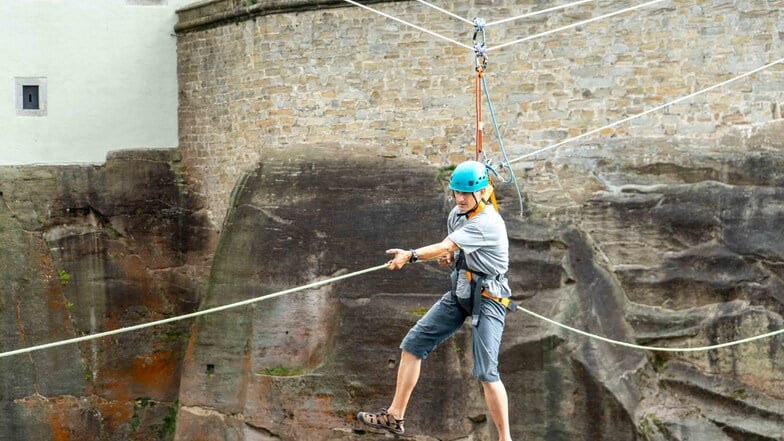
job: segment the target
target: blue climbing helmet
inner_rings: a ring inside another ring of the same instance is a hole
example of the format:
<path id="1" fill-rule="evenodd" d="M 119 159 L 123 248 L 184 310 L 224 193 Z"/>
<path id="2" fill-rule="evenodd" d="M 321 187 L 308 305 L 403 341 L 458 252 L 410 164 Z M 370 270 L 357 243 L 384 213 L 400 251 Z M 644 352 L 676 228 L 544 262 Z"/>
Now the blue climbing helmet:
<path id="1" fill-rule="evenodd" d="M 456 191 L 464 193 L 471 193 L 488 187 L 488 173 L 485 165 L 477 161 L 468 160 L 458 165 L 452 173 L 450 181 L 450 189 Z"/>

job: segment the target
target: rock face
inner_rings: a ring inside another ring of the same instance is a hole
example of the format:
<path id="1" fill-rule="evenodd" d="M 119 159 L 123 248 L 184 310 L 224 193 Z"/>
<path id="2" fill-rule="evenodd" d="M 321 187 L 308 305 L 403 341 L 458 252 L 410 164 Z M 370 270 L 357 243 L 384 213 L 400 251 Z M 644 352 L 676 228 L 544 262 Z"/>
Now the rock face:
<path id="1" fill-rule="evenodd" d="M 263 302 L 251 307 L 227 311 L 199 319 L 186 356 L 177 439 L 343 439 L 359 403 L 382 405 L 379 394 L 392 389 L 400 337 L 434 297 L 420 293 L 438 293 L 446 290 L 447 275 L 427 264 L 403 273 L 376 272 L 325 287 Z M 269 157 L 239 183 L 215 257 L 205 308 L 254 297 L 383 263 L 388 259 L 383 250 L 440 240 L 448 207 L 434 167 L 416 162 L 364 154 L 360 152 L 337 153 L 329 149 L 287 149 Z M 477 385 L 467 387 L 474 400 L 462 401 L 463 391 L 444 385 L 459 384 L 470 363 L 465 352 L 455 348 L 429 360 L 436 383 L 421 389 L 446 405 L 435 408 L 431 400 L 419 402 L 420 414 L 439 417 L 432 426 L 454 434 L 471 430 L 471 421 L 448 417 L 456 411 L 470 415 L 481 415 Z"/>
<path id="2" fill-rule="evenodd" d="M 771 441 L 784 439 L 784 349 L 780 335 L 717 349 L 691 352 L 676 350 L 730 342 L 784 328 L 784 266 L 781 225 L 784 220 L 784 123 L 776 122 L 709 142 L 645 140 L 565 147 L 548 159 L 524 164 L 518 172 L 526 204 L 521 217 L 512 187 L 498 188 L 499 202 L 509 230 L 511 249 L 510 277 L 516 300 L 527 310 L 603 338 L 675 350 L 670 352 L 626 348 L 578 334 L 523 312 L 508 315 L 500 369 L 509 393 L 514 439 L 609 441 Z M 114 154 L 104 167 L 7 168 L 0 170 L 0 305 L 2 350 L 33 345 L 253 298 L 382 264 L 388 247 L 417 247 L 443 238 L 450 202 L 444 181 L 449 172 L 413 159 L 378 156 L 377 152 L 305 147 L 273 150 L 237 183 L 219 239 L 181 175 L 176 151 Z M 354 423 L 355 411 L 387 406 L 393 392 L 401 337 L 449 285 L 446 270 L 425 262 L 396 272 L 378 271 L 183 322 L 84 343 L 0 359 L 0 440 L 355 440 L 386 439 Z M 470 328 L 468 324 L 426 360 L 408 412 L 404 440 L 495 440 L 478 383 L 471 379 Z"/>
<path id="3" fill-rule="evenodd" d="M 3 351 L 105 331 L 195 310 L 201 297 L 215 238 L 183 182 L 176 151 L 114 153 L 103 167 L 12 167 L 0 169 L 0 281 L 1 347 Z M 0 386 L 0 440 L 91 440 L 163 439 L 173 434 L 183 350 L 189 336 L 189 322 L 174 323 L 157 328 L 0 359 L 3 374 Z"/>
<path id="4" fill-rule="evenodd" d="M 582 146 L 547 161 L 532 163 L 523 177 L 526 211 L 522 218 L 516 212 L 517 201 L 510 188 L 499 188 L 499 200 L 508 223 L 512 252 L 510 276 L 517 299 L 527 309 L 590 333 L 625 342 L 672 348 L 705 346 L 754 336 L 782 328 L 780 226 L 782 222 L 782 124 L 777 123 L 707 145 L 694 146 L 642 140 L 635 144 Z M 176 440 L 374 439 L 352 421 L 356 410 L 387 406 L 393 390 L 399 341 L 425 308 L 448 288 L 445 271 L 426 263 L 393 273 L 383 271 L 198 320 L 185 360 Z M 527 440 L 783 440 L 784 414 L 781 403 L 782 338 L 776 336 L 722 349 L 694 352 L 654 352 L 622 347 L 581 336 L 522 313 L 509 316 L 501 356 L 502 377 L 509 390 L 514 436 Z M 205 307 L 261 295 L 381 263 L 385 248 L 418 246 L 441 239 L 449 203 L 437 169 L 406 160 L 347 153 L 292 149 L 269 156 L 238 184 L 216 254 Z M 478 385 L 471 378 L 469 325 L 427 360 L 406 418 L 410 439 L 494 439 Z"/>
<path id="5" fill-rule="evenodd" d="M 562 274 L 546 287 L 537 286 L 526 303 L 580 329 L 613 338 L 655 346 L 698 347 L 750 337 L 782 328 L 781 235 L 782 210 L 782 122 L 778 122 L 698 146 L 653 140 L 569 148 L 547 163 L 536 164 L 527 174 L 528 213 L 521 236 L 526 246 L 521 254 L 537 268 L 549 268 L 544 274 Z M 569 335 L 563 346 L 576 349 L 571 358 L 588 361 L 589 373 L 623 407 L 623 413 L 642 439 L 770 439 L 784 438 L 781 391 L 782 340 L 779 336 L 712 351 L 652 353 L 615 349 L 626 356 L 608 360 L 608 345 Z M 532 422 L 528 427 L 545 439 L 561 439 Z M 598 271 L 594 277 L 573 264 L 590 260 Z M 605 433 L 584 438 L 577 431 L 562 439 L 616 439 Z M 549 310 L 543 298 L 562 296 Z M 644 362 L 637 370 L 631 370 L 630 360 Z M 579 243 L 589 244 L 578 258 Z M 625 378 L 622 388 L 613 383 Z M 553 291 L 543 297 L 542 288 Z M 588 239 L 574 243 L 573 237 Z M 748 399 L 760 404 L 743 404 Z"/>

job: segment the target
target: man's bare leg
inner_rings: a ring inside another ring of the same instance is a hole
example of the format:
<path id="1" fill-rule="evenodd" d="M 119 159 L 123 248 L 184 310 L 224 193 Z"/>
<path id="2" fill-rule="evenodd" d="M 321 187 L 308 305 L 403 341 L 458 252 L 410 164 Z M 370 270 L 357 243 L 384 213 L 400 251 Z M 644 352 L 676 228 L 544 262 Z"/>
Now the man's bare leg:
<path id="1" fill-rule="evenodd" d="M 508 397 L 503 383 L 500 380 L 495 382 L 482 382 L 486 402 L 491 418 L 495 424 L 500 441 L 512 441 L 510 430 L 508 406 Z"/>
<path id="2" fill-rule="evenodd" d="M 396 388 L 393 400 L 387 411 L 391 415 L 397 419 L 404 419 L 405 412 L 411 395 L 420 375 L 421 359 L 402 349 L 400 364 L 398 368 Z"/>

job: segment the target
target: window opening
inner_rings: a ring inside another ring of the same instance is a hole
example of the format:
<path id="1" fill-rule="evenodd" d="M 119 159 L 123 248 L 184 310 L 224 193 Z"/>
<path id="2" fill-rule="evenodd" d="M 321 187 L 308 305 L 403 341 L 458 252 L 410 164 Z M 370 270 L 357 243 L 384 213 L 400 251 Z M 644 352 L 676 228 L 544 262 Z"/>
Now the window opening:
<path id="1" fill-rule="evenodd" d="M 39 85 L 22 85 L 23 101 L 23 109 L 30 110 L 37 110 L 40 108 L 39 103 Z"/>
<path id="2" fill-rule="evenodd" d="M 47 115 L 47 81 L 46 77 L 15 77 L 15 107 L 17 116 L 26 116 L 41 117 Z"/>

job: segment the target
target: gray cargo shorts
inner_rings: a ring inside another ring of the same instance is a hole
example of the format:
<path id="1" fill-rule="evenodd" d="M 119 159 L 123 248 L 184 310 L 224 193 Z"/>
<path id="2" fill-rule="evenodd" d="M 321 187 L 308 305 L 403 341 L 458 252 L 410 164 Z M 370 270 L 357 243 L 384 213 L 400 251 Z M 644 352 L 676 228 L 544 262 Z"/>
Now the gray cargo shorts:
<path id="1" fill-rule="evenodd" d="M 463 325 L 466 317 L 470 317 L 471 306 L 469 299 L 459 299 L 447 291 L 411 329 L 402 341 L 400 348 L 421 359 L 426 359 L 429 353 L 451 336 Z M 506 309 L 497 302 L 486 298 L 482 298 L 481 306 L 482 310 L 479 325 L 472 328 L 473 377 L 483 382 L 493 382 L 501 380 L 498 370 L 498 354 L 504 326 Z"/>

